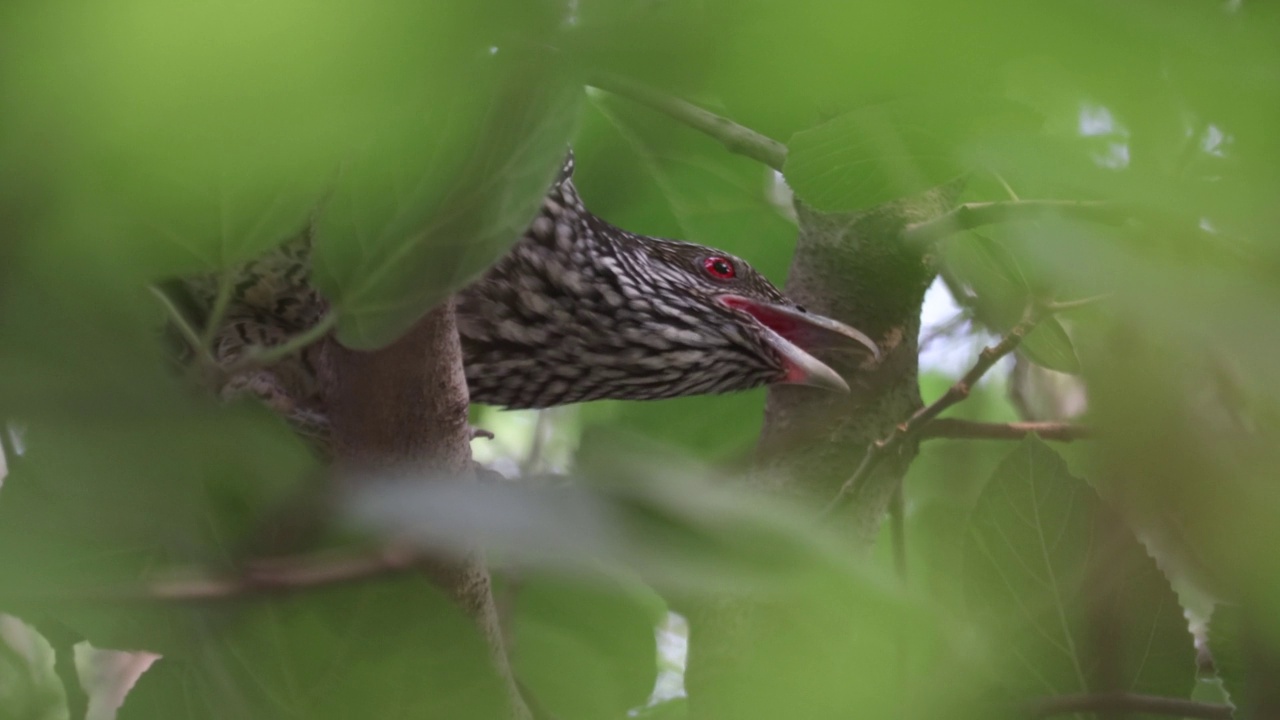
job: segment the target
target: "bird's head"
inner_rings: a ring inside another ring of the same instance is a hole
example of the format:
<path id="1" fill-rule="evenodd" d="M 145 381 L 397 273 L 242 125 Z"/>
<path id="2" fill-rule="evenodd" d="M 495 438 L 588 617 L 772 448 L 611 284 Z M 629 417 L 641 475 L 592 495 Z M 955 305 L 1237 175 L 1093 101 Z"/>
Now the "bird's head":
<path id="1" fill-rule="evenodd" d="M 845 379 L 812 353 L 856 353 L 859 357 L 879 356 L 877 345 L 860 331 L 797 306 L 745 261 L 715 248 L 634 234 L 613 226 L 584 210 L 567 181 L 558 193 L 553 193 L 521 242 L 505 258 L 459 296 L 458 320 L 469 387 L 474 401 L 514 408 L 544 407 L 596 399 L 653 399 L 737 391 L 774 383 L 794 383 L 847 392 Z"/>
<path id="2" fill-rule="evenodd" d="M 663 289 L 658 297 L 680 298 L 672 309 L 654 305 L 659 315 L 668 312 L 677 320 L 698 316 L 702 333 L 719 336 L 739 349 L 753 354 L 773 373 L 764 382 L 809 385 L 837 391 L 848 391 L 848 385 L 836 371 L 816 358 L 813 352 L 854 354 L 879 359 L 879 347 L 863 333 L 838 321 L 810 312 L 787 298 L 780 290 L 744 260 L 714 248 L 670 240 L 633 236 L 632 241 L 646 250 L 651 286 Z"/>

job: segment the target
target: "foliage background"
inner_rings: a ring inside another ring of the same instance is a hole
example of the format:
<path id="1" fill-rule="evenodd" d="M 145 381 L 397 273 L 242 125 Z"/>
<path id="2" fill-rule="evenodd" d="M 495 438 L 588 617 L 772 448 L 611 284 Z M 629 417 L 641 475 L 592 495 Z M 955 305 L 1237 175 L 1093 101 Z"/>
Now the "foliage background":
<path id="1" fill-rule="evenodd" d="M 765 392 L 649 403 L 599 403 L 528 419 L 475 411 L 500 437 L 476 453 L 512 475 L 549 469 L 577 481 L 527 481 L 449 494 L 422 487 L 381 487 L 347 501 L 317 547 L 405 532 L 432 549 L 480 534 L 511 586 L 517 675 L 557 718 L 617 718 L 647 704 L 657 674 L 653 630 L 682 601 L 744 591 L 786 603 L 802 594 L 810 613 L 758 647 L 791 663 L 768 687 L 742 687 L 762 717 L 802 701 L 812 717 L 895 714 L 989 715 L 1034 698 L 1109 690 L 1234 702 L 1241 716 L 1266 717 L 1280 643 L 1276 473 L 1280 156 L 1280 7 L 1246 0 L 854 3 L 764 0 L 513 2 L 222 2 L 192 6 L 148 0 L 52 3 L 10 0 L 0 17 L 0 416 L 25 432 L 0 495 L 0 608 L 33 624 L 65 626 L 99 647 L 162 652 L 119 717 L 494 717 L 502 712 L 481 639 L 426 583 L 398 576 L 282 597 L 252 594 L 221 603 L 165 603 L 124 591 L 192 567 L 225 574 L 272 546 L 263 531 L 315 480 L 316 463 L 282 423 L 254 406 L 220 407 L 177 377 L 159 331 L 167 317 L 147 287 L 174 274 L 221 271 L 282 241 L 320 206 L 317 281 L 339 310 L 338 337 L 357 347 L 379 346 L 494 259 L 515 238 L 572 141 L 581 193 L 596 213 L 626 229 L 724 247 L 782 283 L 797 234 L 786 191 L 820 212 L 860 211 L 963 178 L 965 202 L 1084 201 L 1107 203 L 1122 219 L 1101 224 L 1063 207 L 1022 206 L 1003 222 L 949 235 L 932 251 L 959 312 L 945 372 L 921 376 L 925 402 L 943 393 L 981 341 L 1010 330 L 1028 297 L 1097 301 L 1059 314 L 1028 337 L 1009 380 L 993 379 L 953 414 L 977 420 L 1066 419 L 1089 426 L 1094 439 L 1052 447 L 1038 441 L 926 441 L 904 484 L 906 577 L 897 577 L 890 533 L 865 557 L 805 508 L 736 491 L 761 425 Z M 782 177 L 645 105 L 584 85 L 621 75 L 699 104 L 787 144 Z M 57 714 L 49 678 L 0 644 L 0 717 Z M 1208 633 L 1218 665 L 1198 661 L 1178 608 L 1202 624 L 1217 605 Z M 649 709 L 657 717 L 683 717 L 680 701 Z"/>

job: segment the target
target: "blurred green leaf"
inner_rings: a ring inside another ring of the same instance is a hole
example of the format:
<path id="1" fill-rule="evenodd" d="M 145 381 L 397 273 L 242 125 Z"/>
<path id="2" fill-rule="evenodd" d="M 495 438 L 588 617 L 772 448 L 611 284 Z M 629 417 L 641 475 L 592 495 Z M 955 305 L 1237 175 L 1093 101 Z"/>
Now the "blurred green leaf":
<path id="1" fill-rule="evenodd" d="M 1071 339 L 1059 320 L 1053 316 L 1041 320 L 1034 330 L 1025 336 L 1019 348 L 1032 362 L 1058 372 L 1077 374 L 1080 370 L 1079 360 L 1075 352 Z"/>
<path id="2" fill-rule="evenodd" d="M 315 460 L 284 423 L 261 408 L 227 408 L 192 392 L 168 366 L 156 331 L 162 316 L 136 274 L 109 255 L 65 255 L 66 244 L 27 244 L 13 281 L 3 288 L 0 316 L 0 400 L 6 421 L 24 426 L 25 453 L 0 490 L 0 605 L 53 614 L 103 647 L 167 647 L 172 638 L 168 616 L 155 610 L 102 603 L 94 594 L 142 580 L 150 569 L 176 562 L 198 562 L 223 567 L 250 551 L 266 551 L 276 533 L 272 515 L 302 492 Z"/>
<path id="3" fill-rule="evenodd" d="M 516 672 L 540 705 L 556 717 L 566 720 L 593 720 L 625 717 L 630 710 L 644 705 L 654 687 L 658 669 L 655 628 L 662 615 L 662 601 L 635 583 L 570 581 L 549 576 L 536 576 L 521 580 L 508 590 L 515 596 L 513 656 Z"/>
<path id="4" fill-rule="evenodd" d="M 7 720 L 53 720 L 67 716 L 64 693 L 53 666 L 53 649 L 33 628 L 10 616 L 0 616 L 0 718 Z"/>
<path id="5" fill-rule="evenodd" d="M 969 168 L 962 162 L 961 147 L 992 135 L 999 135 L 1032 123 L 1017 107 L 990 97 L 932 98 L 897 100 L 860 108 L 808 130 L 797 133 L 788 141 L 788 154 L 784 170 L 789 185 L 805 203 L 825 212 L 845 212 L 861 210 L 895 199 L 915 194 L 960 177 Z"/>
<path id="6" fill-rule="evenodd" d="M 1248 658 L 1249 644 L 1244 613 L 1238 604 L 1222 603 L 1215 607 L 1208 625 L 1208 644 L 1222 689 L 1230 701 L 1238 707 L 1247 707 L 1251 693 L 1248 684 L 1252 678 L 1251 663 Z"/>
<path id="7" fill-rule="evenodd" d="M 475 277 L 520 238 L 562 165 L 581 99 L 581 90 L 559 77 L 547 58 L 515 49 L 499 50 L 496 57 L 460 64 L 447 71 L 467 76 L 467 83 L 422 98 L 422 104 L 394 114 L 384 133 L 371 136 L 356 160 L 346 165 L 317 220 L 314 279 L 339 314 L 338 337 L 347 346 L 368 349 L 389 343 L 437 302 Z"/>
<path id="8" fill-rule="evenodd" d="M 1002 648 L 1004 671 L 1001 684 L 1016 698 L 1097 691 L 1129 691 L 1185 698 L 1192 688 L 1196 662 L 1192 642 L 1176 596 L 1145 550 L 1113 515 L 1105 514 L 1091 488 L 1070 474 L 1063 459 L 1034 436 L 1022 442 L 997 469 L 974 510 L 964 548 L 964 583 L 968 611 Z"/>
<path id="9" fill-rule="evenodd" d="M 964 301 L 972 308 L 978 320 L 997 332 L 1004 332 L 1019 321 L 1027 305 L 1035 294 L 1014 253 L 1002 243 L 983 233 L 969 232 L 943 243 L 942 252 L 947 269 L 972 293 Z M 1023 340 L 1019 348 L 1032 362 L 1060 372 L 1079 373 L 1080 367 L 1071 339 L 1057 317 L 1046 317 Z"/>
<path id="10" fill-rule="evenodd" d="M 423 577 L 408 577 L 349 586 L 317 589 L 291 597 L 246 599 L 213 613 L 193 607 L 191 611 L 214 623 L 195 636 L 190 650 L 162 658 L 143 675 L 119 712 L 119 718 L 331 718 L 416 716 L 484 720 L 506 717 L 506 691 L 492 670 L 488 648 L 472 622 Z"/>

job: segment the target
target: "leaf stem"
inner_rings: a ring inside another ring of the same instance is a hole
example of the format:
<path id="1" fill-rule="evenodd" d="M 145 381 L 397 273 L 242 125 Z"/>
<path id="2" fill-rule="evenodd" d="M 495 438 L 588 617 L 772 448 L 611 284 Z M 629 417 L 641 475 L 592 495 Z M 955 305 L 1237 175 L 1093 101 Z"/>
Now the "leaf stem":
<path id="1" fill-rule="evenodd" d="M 169 295 L 160 288 L 153 285 L 148 288 L 165 309 L 171 321 L 196 355 L 203 363 L 214 364 L 207 345 Z"/>
<path id="2" fill-rule="evenodd" d="M 232 375 L 248 368 L 269 366 L 317 342 L 331 331 L 337 322 L 337 313 L 330 309 L 315 325 L 279 344 L 267 346 L 253 346 L 247 349 L 240 358 L 225 370 L 226 374 Z"/>
<path id="3" fill-rule="evenodd" d="M 201 346 L 211 357 L 213 352 L 212 346 L 214 338 L 220 328 L 230 302 L 233 287 L 232 276 L 231 272 L 224 270 L 219 274 L 217 291 L 214 302 L 206 319 L 205 326 L 200 337 Z"/>
<path id="4" fill-rule="evenodd" d="M 776 170 L 781 170 L 786 159 L 787 149 L 784 144 L 724 117 L 720 116 L 684 100 L 616 75 L 600 74 L 590 78 L 588 82 L 591 86 L 634 101 L 659 111 L 717 140 L 733 153 L 752 158 Z"/>
<path id="5" fill-rule="evenodd" d="M 1022 220 L 1038 220 L 1049 214 L 1054 214 L 1109 225 L 1121 225 L 1137 216 L 1134 208 L 1120 203 L 1092 201 L 1054 200 L 1012 200 L 997 202 L 979 202 L 962 204 L 943 214 L 929 220 L 908 225 L 903 232 L 903 239 L 907 246 L 922 249 L 950 235 L 987 225 Z"/>

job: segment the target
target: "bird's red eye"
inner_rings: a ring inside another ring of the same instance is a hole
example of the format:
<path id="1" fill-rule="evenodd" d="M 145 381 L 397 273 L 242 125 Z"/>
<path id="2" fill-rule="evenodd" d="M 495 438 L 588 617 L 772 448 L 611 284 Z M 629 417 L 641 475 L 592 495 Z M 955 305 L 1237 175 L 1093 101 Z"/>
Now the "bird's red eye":
<path id="1" fill-rule="evenodd" d="M 733 279 L 736 275 L 736 270 L 732 262 L 727 258 L 720 256 L 712 256 L 705 259 L 703 262 L 704 269 L 714 278 L 722 280 L 726 280 Z"/>

